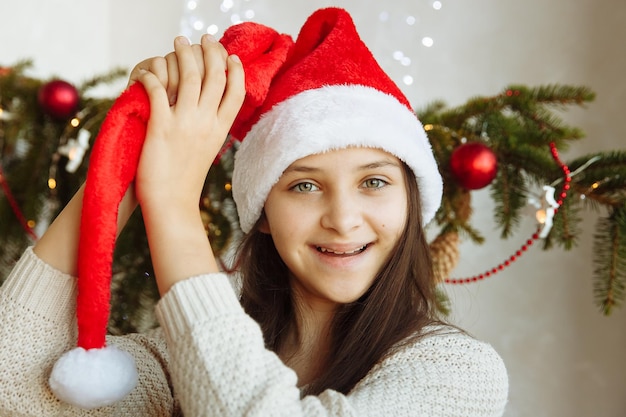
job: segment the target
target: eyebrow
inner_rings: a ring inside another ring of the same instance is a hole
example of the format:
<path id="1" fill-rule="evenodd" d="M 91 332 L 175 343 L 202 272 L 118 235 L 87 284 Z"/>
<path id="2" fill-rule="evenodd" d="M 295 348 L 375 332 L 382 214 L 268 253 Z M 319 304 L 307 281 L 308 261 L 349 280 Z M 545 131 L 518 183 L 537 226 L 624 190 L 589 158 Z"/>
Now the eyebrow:
<path id="1" fill-rule="evenodd" d="M 358 166 L 356 170 L 361 171 L 391 166 L 392 167 L 399 167 L 400 165 L 396 161 L 384 159 L 382 160 L 374 161 Z M 292 172 L 302 172 L 306 173 L 311 172 L 318 172 L 322 170 L 320 168 L 303 165 L 294 165 L 287 168 L 283 173 L 284 174 Z"/>

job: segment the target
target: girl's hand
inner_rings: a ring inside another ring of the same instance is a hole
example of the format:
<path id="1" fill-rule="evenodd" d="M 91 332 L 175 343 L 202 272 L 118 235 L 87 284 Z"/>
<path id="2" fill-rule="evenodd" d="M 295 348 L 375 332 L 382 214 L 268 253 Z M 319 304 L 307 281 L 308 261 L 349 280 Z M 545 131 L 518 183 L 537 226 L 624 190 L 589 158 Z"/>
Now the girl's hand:
<path id="1" fill-rule="evenodd" d="M 243 69 L 237 57 L 229 56 L 222 45 L 206 34 L 202 39 L 200 47 L 190 45 L 186 38 L 180 37 L 175 40 L 175 53 L 165 58 L 166 70 L 161 66 L 154 73 L 143 68 L 137 69 L 138 81 L 144 85 L 150 100 L 151 112 L 136 178 L 136 194 L 143 213 L 157 284 L 162 295 L 178 281 L 194 276 L 219 271 L 199 213 L 199 201 L 208 170 L 219 151 L 242 104 L 245 94 Z M 172 90 L 176 98 L 172 100 Z"/>
<path id="2" fill-rule="evenodd" d="M 166 90 L 169 99 L 170 105 L 174 105 L 176 101 L 179 81 L 178 60 L 175 52 L 171 52 L 166 55 L 153 57 L 142 61 L 134 67 L 130 74 L 128 85 L 129 86 L 138 81 L 142 74 L 146 71 L 153 73 L 161 83 Z M 194 43 L 191 47 L 197 62 L 199 71 L 202 77 L 204 77 L 204 63 L 202 46 Z"/>
<path id="3" fill-rule="evenodd" d="M 190 45 L 186 38 L 178 37 L 175 41 L 175 52 L 165 58 L 167 72 L 162 67 L 163 61 L 153 61 L 155 73 L 141 68 L 137 69 L 138 79 L 145 87 L 150 98 L 151 112 L 147 133 L 137 173 L 137 196 L 142 206 L 167 202 L 191 204 L 197 206 L 207 172 L 220 149 L 241 106 L 245 94 L 242 66 L 235 56 L 229 57 L 223 46 L 208 35 L 204 35 L 200 45 Z"/>

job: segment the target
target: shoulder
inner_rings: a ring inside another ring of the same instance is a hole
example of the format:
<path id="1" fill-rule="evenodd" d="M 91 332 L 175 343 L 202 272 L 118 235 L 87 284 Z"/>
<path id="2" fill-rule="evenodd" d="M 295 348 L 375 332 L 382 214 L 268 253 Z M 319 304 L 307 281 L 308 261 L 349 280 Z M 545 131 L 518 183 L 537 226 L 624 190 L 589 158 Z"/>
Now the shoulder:
<path id="1" fill-rule="evenodd" d="M 454 376 L 455 383 L 464 380 L 468 383 L 492 381 L 497 385 L 508 386 L 508 377 L 503 360 L 492 346 L 471 336 L 463 331 L 454 327 L 445 326 L 430 326 L 419 336 L 410 338 L 397 346 L 381 364 L 385 366 L 394 365 L 405 365 L 417 369 L 436 371 L 437 375 L 447 375 Z"/>
<path id="2" fill-rule="evenodd" d="M 454 327 L 442 325 L 443 326 L 431 326 L 425 329 L 422 335 L 410 338 L 402 343 L 392 352 L 390 359 L 411 361 L 417 358 L 428 363 L 454 367 L 465 367 L 468 362 L 475 366 L 484 367 L 486 371 L 505 372 L 503 360 L 491 345 L 475 338 L 463 331 Z"/>
<path id="3" fill-rule="evenodd" d="M 461 410 L 461 415 L 474 416 L 502 416 L 508 395 L 508 376 L 503 360 L 491 345 L 476 339 L 464 332 L 451 326 L 430 326 L 422 334 L 408 339 L 396 346 L 388 356 L 373 368 L 363 380 L 357 385 L 357 389 L 393 384 L 394 395 L 399 395 L 423 411 L 448 410 L 452 407 Z"/>

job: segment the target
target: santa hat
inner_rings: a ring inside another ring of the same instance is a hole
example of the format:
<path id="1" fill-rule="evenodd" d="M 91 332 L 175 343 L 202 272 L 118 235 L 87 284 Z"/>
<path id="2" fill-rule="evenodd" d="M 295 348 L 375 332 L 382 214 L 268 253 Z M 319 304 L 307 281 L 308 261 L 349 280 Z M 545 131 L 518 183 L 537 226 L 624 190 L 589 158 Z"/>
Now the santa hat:
<path id="1" fill-rule="evenodd" d="M 237 118 L 232 134 L 243 141 L 235 156 L 232 187 L 242 231 L 249 232 L 260 217 L 266 199 L 272 187 L 291 163 L 306 156 L 354 146 L 377 148 L 389 152 L 407 164 L 415 174 L 419 186 L 423 224 L 429 223 L 440 205 L 442 190 L 442 180 L 426 134 L 405 96 L 378 64 L 359 36 L 350 15 L 344 10 L 336 8 L 320 9 L 308 18 L 300 32 L 291 55 L 270 87 L 266 98 L 251 117 Z"/>
<path id="2" fill-rule="evenodd" d="M 111 274 L 117 227 L 118 206 L 135 176 L 150 113 L 148 97 L 141 83 L 136 83 L 120 95 L 109 111 L 96 138 L 90 158 L 84 194 L 80 230 L 76 312 L 78 336 L 77 347 L 63 354 L 54 365 L 49 380 L 50 389 L 61 400 L 79 407 L 89 409 L 113 404 L 128 394 L 136 385 L 138 378 L 133 358 L 127 353 L 113 346 L 108 346 L 105 339 L 109 313 Z M 239 116 L 252 113 L 264 100 L 272 79 L 284 63 L 294 43 L 289 36 L 280 34 L 268 27 L 250 22 L 229 28 L 221 41 L 229 52 L 239 56 L 246 70 L 246 99 Z"/>
<path id="3" fill-rule="evenodd" d="M 362 146 L 383 149 L 405 162 L 414 172 L 419 185 L 424 224 L 431 220 L 440 203 L 442 183 L 428 140 L 407 99 L 380 67 L 359 37 L 348 13 L 342 9 L 328 8 L 317 11 L 307 20 L 294 44 L 291 38 L 263 25 L 247 22 L 228 28 L 221 40 L 228 52 L 240 56 L 246 75 L 246 99 L 232 127 L 226 149 L 235 140 L 243 141 L 236 155 L 233 177 L 233 191 L 242 230 L 248 233 L 258 219 L 269 191 L 291 163 L 305 156 L 353 146 Z M 84 195 L 79 248 L 77 314 L 78 334 L 77 347 L 64 354 L 56 363 L 49 380 L 51 389 L 59 399 L 83 408 L 94 408 L 113 404 L 129 393 L 137 383 L 137 374 L 132 356 L 106 343 L 105 336 L 109 313 L 111 269 L 116 232 L 118 206 L 135 175 L 149 117 L 149 100 L 143 88 L 138 82 L 122 94 L 111 108 L 96 139 L 90 159 Z"/>

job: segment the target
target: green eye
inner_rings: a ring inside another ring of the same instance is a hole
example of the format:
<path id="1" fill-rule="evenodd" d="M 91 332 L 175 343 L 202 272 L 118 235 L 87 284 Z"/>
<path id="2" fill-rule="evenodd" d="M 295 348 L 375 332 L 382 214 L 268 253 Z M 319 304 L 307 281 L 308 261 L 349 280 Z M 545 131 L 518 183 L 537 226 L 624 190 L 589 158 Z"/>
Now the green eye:
<path id="1" fill-rule="evenodd" d="M 387 182 L 381 179 L 377 178 L 372 178 L 364 181 L 363 186 L 366 188 L 380 188 L 388 184 L 387 183 Z"/>
<path id="2" fill-rule="evenodd" d="M 312 192 L 318 190 L 318 187 L 313 184 L 309 182 L 303 182 L 297 184 L 292 188 L 294 191 L 303 193 Z"/>

